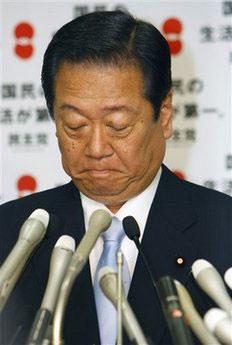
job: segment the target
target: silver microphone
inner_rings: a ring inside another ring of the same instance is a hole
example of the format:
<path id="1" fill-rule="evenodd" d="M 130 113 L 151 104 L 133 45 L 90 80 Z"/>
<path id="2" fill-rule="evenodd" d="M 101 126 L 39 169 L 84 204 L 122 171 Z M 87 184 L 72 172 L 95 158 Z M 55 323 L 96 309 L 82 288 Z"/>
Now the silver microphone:
<path id="1" fill-rule="evenodd" d="M 134 341 L 137 345 L 148 345 L 148 344 L 140 326 L 129 304 L 126 299 L 124 292 L 122 288 L 122 318 L 124 327 L 129 337 L 132 342 Z M 111 301 L 113 305 L 117 308 L 117 272 L 110 267 L 106 267 L 101 268 L 98 276 L 99 284 L 106 297 Z"/>
<path id="2" fill-rule="evenodd" d="M 119 250 L 117 253 L 117 271 L 118 275 L 117 284 L 117 345 L 122 345 L 123 340 L 122 339 L 122 295 L 122 287 L 123 289 L 122 280 L 123 260 L 123 253 Z"/>
<path id="3" fill-rule="evenodd" d="M 230 268 L 226 271 L 224 275 L 224 279 L 229 288 L 232 290 L 232 267 Z"/>
<path id="4" fill-rule="evenodd" d="M 40 308 L 37 312 L 35 319 L 28 338 L 27 345 L 40 345 L 44 339 L 48 328 L 52 318 L 56 303 L 60 288 L 65 274 L 75 249 L 75 242 L 73 238 L 67 235 L 63 235 L 58 239 L 52 252 L 50 263 L 49 277 L 43 299 Z"/>
<path id="5" fill-rule="evenodd" d="M 232 345 L 232 318 L 230 318 L 226 312 L 218 308 L 212 308 L 205 314 L 204 319 L 205 322 L 207 326 L 210 330 L 212 332 L 217 336 L 219 340 L 228 345 Z"/>
<path id="6" fill-rule="evenodd" d="M 10 294 L 22 272 L 29 258 L 34 250 L 42 240 L 44 238 L 49 221 L 49 216 L 48 212 L 42 209 L 36 209 L 23 224 L 20 230 L 19 236 L 17 241 L 10 253 L 2 265 L 0 269 L 0 312 L 1 312 Z"/>
<path id="7" fill-rule="evenodd" d="M 179 281 L 175 280 L 174 280 L 177 290 L 182 308 L 189 323 L 191 328 L 192 329 L 194 333 L 203 345 L 220 345 L 220 344 L 214 335 L 209 331 L 200 315 L 196 309 L 190 296 L 187 290 Z"/>
<path id="8" fill-rule="evenodd" d="M 223 280 L 218 272 L 208 261 L 201 259 L 194 261 L 192 268 L 192 272 L 194 277 L 198 284 L 208 296 L 212 298 L 217 305 L 228 313 L 232 317 L 232 302 L 228 293 L 225 287 Z"/>
<path id="9" fill-rule="evenodd" d="M 53 345 L 60 345 L 62 341 L 62 331 L 65 311 L 68 301 L 69 296 L 75 280 L 82 270 L 88 259 L 90 253 L 97 240 L 101 233 L 107 230 L 111 224 L 112 218 L 108 212 L 104 210 L 97 210 L 91 215 L 89 223 L 89 228 L 83 237 L 76 250 L 73 256 L 69 265 L 62 284 L 60 290 L 53 321 Z"/>
<path id="10" fill-rule="evenodd" d="M 43 299 L 40 307 L 46 309 L 53 313 L 57 299 L 59 291 L 59 289 L 64 277 L 68 266 L 75 250 L 75 241 L 72 237 L 67 235 L 62 235 L 56 243 L 52 253 L 50 264 L 49 278 Z"/>

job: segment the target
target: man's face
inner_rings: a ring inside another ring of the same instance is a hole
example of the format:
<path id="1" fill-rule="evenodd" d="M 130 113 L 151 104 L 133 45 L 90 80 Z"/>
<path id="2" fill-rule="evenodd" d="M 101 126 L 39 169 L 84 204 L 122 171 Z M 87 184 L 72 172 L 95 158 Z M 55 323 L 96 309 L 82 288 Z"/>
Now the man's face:
<path id="1" fill-rule="evenodd" d="M 57 73 L 55 85 L 54 115 L 59 145 L 62 157 L 62 163 L 65 171 L 72 179 L 77 188 L 85 195 L 108 206 L 112 211 L 116 211 L 124 202 L 138 194 L 148 186 L 156 174 L 163 160 L 165 149 L 165 140 L 171 136 L 171 94 L 166 98 L 161 107 L 159 120 L 154 121 L 152 104 L 143 96 L 143 81 L 141 71 L 135 66 L 114 67 L 85 64 L 79 65 L 63 64 Z"/>

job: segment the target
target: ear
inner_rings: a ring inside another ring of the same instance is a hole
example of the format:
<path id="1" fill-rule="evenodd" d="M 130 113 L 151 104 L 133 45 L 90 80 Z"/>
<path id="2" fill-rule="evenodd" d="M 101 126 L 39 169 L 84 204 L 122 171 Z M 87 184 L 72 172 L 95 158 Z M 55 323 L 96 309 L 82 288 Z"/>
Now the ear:
<path id="1" fill-rule="evenodd" d="M 173 130 L 172 125 L 172 92 L 171 90 L 163 101 L 161 105 L 159 117 L 160 124 L 162 129 L 163 133 L 165 139 L 169 139 L 172 135 Z"/>
<path id="2" fill-rule="evenodd" d="M 57 125 L 57 121 L 55 117 L 53 119 L 55 127 L 55 135 L 58 139 L 58 134 Z"/>

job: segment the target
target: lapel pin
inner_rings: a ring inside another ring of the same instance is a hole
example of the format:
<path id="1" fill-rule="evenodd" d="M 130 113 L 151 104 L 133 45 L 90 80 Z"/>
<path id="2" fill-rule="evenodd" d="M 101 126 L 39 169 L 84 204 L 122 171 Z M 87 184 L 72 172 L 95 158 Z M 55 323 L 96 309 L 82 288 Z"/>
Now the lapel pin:
<path id="1" fill-rule="evenodd" d="M 180 265 L 180 267 L 185 265 L 185 258 L 182 256 L 178 256 L 175 258 L 175 262 L 179 267 Z"/>

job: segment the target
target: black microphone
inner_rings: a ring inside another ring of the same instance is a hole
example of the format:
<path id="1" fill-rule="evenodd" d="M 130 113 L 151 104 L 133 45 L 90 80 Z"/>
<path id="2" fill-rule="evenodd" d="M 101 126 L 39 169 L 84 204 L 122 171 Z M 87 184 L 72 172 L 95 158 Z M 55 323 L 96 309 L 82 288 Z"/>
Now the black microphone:
<path id="1" fill-rule="evenodd" d="M 139 226 L 137 222 L 134 217 L 130 216 L 126 216 L 122 221 L 124 230 L 129 239 L 131 239 L 135 244 L 141 256 L 145 269 L 147 272 L 149 276 L 153 286 L 155 293 L 155 294 L 159 301 L 159 297 L 157 291 L 156 284 L 151 271 L 150 269 L 144 253 L 139 239 L 140 235 L 140 231 Z"/>
<path id="2" fill-rule="evenodd" d="M 157 285 L 158 292 L 162 305 L 163 311 L 167 321 L 168 327 L 170 331 L 174 345 L 193 345 L 192 337 L 189 329 L 185 323 L 184 319 L 184 315 L 182 310 L 177 290 L 173 279 L 169 276 L 165 276 L 158 280 Z"/>
<path id="3" fill-rule="evenodd" d="M 123 224 L 124 230 L 126 234 L 129 238 L 130 239 L 139 243 L 140 244 L 139 240 L 140 234 L 140 230 L 137 222 L 133 216 L 128 216 L 123 219 Z"/>
<path id="4" fill-rule="evenodd" d="M 128 216 L 123 219 L 123 227 L 125 232 L 129 239 L 133 240 L 140 254 L 146 271 L 151 280 L 156 299 L 157 299 L 158 303 L 157 304 L 160 310 L 160 313 L 165 315 L 164 316 L 166 317 L 166 315 L 163 308 L 163 302 L 161 298 L 157 284 L 154 279 L 151 271 L 149 267 L 148 261 L 147 261 L 143 250 L 139 239 L 140 235 L 140 231 L 139 226 L 137 222 L 134 217 L 130 216 Z M 158 275 L 155 271 L 155 275 L 158 279 Z M 162 338 L 162 340 L 165 334 L 165 332 L 164 331 Z M 187 345 L 187 343 L 183 343 L 184 344 L 182 345 Z M 177 345 L 182 344 L 181 342 Z M 193 344 L 189 342 L 188 344 Z"/>

